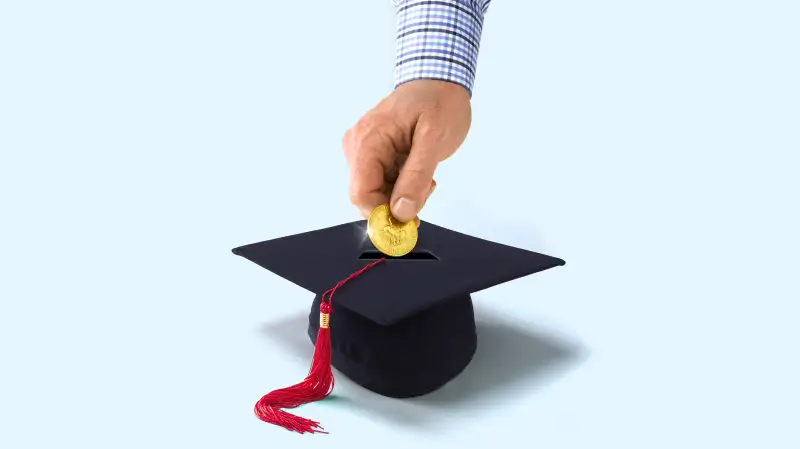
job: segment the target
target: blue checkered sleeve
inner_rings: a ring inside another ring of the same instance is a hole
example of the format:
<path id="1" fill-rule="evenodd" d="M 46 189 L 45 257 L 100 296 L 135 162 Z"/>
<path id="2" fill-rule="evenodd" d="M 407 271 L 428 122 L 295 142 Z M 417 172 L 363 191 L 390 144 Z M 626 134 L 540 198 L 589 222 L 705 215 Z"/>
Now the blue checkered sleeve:
<path id="1" fill-rule="evenodd" d="M 436 79 L 455 83 L 464 86 L 471 96 L 474 84 L 484 17 L 491 0 L 392 0 L 397 12 L 397 56 L 395 70 L 395 85 L 398 86 L 407 82 L 420 79 Z"/>

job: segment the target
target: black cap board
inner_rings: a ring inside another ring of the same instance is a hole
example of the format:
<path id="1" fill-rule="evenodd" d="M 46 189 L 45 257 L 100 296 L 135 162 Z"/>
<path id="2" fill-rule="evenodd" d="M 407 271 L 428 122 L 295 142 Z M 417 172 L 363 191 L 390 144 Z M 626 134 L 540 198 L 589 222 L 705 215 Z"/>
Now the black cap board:
<path id="1" fill-rule="evenodd" d="M 420 222 L 418 243 L 411 253 L 400 258 L 389 258 L 338 289 L 332 300 L 331 325 L 332 365 L 357 383 L 377 393 L 392 397 L 418 396 L 438 389 L 458 374 L 469 364 L 476 348 L 477 340 L 471 294 L 499 284 L 565 264 L 561 259 L 469 236 L 426 222 Z M 309 335 L 314 342 L 319 328 L 319 309 L 322 293 L 364 266 L 385 256 L 377 251 L 367 237 L 365 220 L 238 247 L 232 252 L 316 294 L 309 317 Z"/>

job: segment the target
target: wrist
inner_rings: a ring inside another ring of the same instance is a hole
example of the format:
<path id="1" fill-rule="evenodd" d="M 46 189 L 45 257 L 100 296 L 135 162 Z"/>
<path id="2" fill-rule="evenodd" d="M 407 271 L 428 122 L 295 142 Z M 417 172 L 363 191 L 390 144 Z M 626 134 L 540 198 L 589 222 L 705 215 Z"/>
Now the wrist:
<path id="1" fill-rule="evenodd" d="M 459 85 L 471 96 L 474 84 L 483 22 L 483 10 L 476 0 L 445 0 L 433 2 L 425 2 L 417 0 L 400 0 L 395 2 L 397 9 L 397 30 L 395 80 L 396 87 L 412 81 L 427 79 L 442 81 Z"/>
<path id="2" fill-rule="evenodd" d="M 461 84 L 456 82 L 444 80 L 425 78 L 420 79 L 413 79 L 398 85 L 395 89 L 395 93 L 412 92 L 422 93 L 425 98 L 447 98 L 456 100 L 470 102 L 470 92 Z"/>

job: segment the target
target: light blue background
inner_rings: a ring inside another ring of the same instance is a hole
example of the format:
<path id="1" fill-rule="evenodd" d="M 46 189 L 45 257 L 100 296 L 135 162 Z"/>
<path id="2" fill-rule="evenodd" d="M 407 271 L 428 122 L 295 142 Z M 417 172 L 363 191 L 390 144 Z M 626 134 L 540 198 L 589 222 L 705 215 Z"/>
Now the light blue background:
<path id="1" fill-rule="evenodd" d="M 419 401 L 399 402 L 370 395 L 339 376 L 335 400 L 301 408 L 300 414 L 322 421 L 330 436 L 298 436 L 259 422 L 251 411 L 260 395 L 303 379 L 312 353 L 303 322 L 312 295 L 229 253 L 239 245 L 357 219 L 347 200 L 347 173 L 339 145 L 342 133 L 393 87 L 393 13 L 388 0 L 307 1 L 5 1 L 0 2 L 0 364 L 0 448 L 342 447 L 401 448 L 530 446 L 540 448 L 800 448 L 798 289 L 798 151 L 800 147 L 800 5 L 791 1 L 494 1 L 487 17 L 474 100 L 474 125 L 465 147 L 436 173 L 439 186 L 422 218 L 474 235 L 562 257 L 568 266 L 477 294 L 482 348 L 472 366 L 446 390 Z"/>

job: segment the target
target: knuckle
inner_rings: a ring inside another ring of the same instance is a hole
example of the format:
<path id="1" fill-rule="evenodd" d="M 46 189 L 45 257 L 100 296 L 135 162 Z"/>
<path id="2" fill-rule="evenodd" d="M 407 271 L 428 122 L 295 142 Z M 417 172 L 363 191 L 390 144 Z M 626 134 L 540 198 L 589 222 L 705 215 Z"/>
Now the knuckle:
<path id="1" fill-rule="evenodd" d="M 343 147 L 346 152 L 352 152 L 357 150 L 364 146 L 365 142 L 369 141 L 374 134 L 377 127 L 372 118 L 363 118 L 346 132 L 342 140 Z"/>
<path id="2" fill-rule="evenodd" d="M 350 145 L 350 143 L 352 139 L 352 128 L 346 131 L 343 135 L 341 140 L 341 144 L 343 148 L 346 151 Z"/>
<path id="3" fill-rule="evenodd" d="M 357 141 L 362 141 L 370 135 L 374 133 L 378 125 L 377 123 L 377 119 L 370 115 L 363 118 L 356 123 L 351 130 L 353 135 L 353 138 Z"/>
<path id="4" fill-rule="evenodd" d="M 359 203 L 359 196 L 357 192 L 351 189 L 349 192 L 349 200 L 352 205 L 356 205 L 356 207 Z"/>
<path id="5" fill-rule="evenodd" d="M 351 159 L 352 153 L 351 134 L 349 130 L 342 136 L 341 148 L 346 160 L 349 162 Z"/>
<path id="6" fill-rule="evenodd" d="M 429 122 L 419 128 L 415 133 L 415 137 L 421 139 L 431 142 L 437 142 L 445 139 L 448 132 L 446 127 L 439 123 L 433 122 Z"/>
<path id="7" fill-rule="evenodd" d="M 375 126 L 374 121 L 370 116 L 363 117 L 350 128 L 345 133 L 342 139 L 343 142 L 343 146 L 352 146 L 357 143 L 364 140 L 368 136 L 371 134 Z"/>
<path id="8" fill-rule="evenodd" d="M 349 192 L 349 199 L 351 204 L 357 206 L 361 206 L 366 200 L 366 193 L 361 190 L 355 188 L 351 188 Z"/>
<path id="9" fill-rule="evenodd" d="M 358 199 L 360 196 L 360 194 L 358 190 L 357 185 L 355 181 L 351 179 L 351 181 L 348 190 L 348 195 L 351 203 L 353 204 L 357 204 Z"/>

